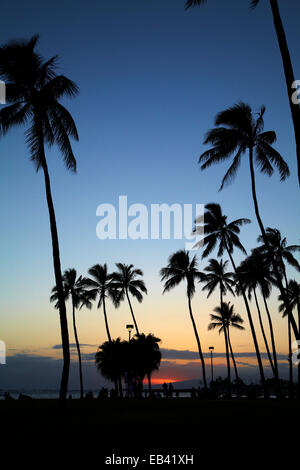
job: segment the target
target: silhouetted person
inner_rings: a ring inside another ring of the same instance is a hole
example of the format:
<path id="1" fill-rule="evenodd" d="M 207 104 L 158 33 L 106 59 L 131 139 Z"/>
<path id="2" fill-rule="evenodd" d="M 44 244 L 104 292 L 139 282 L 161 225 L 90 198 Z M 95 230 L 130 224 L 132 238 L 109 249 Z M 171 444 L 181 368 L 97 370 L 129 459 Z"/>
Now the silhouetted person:
<path id="1" fill-rule="evenodd" d="M 72 399 L 72 394 L 69 394 L 68 398 L 69 400 Z"/>
<path id="2" fill-rule="evenodd" d="M 172 383 L 169 383 L 168 390 L 168 394 L 171 399 L 173 395 L 173 387 Z"/>
<path id="3" fill-rule="evenodd" d="M 191 392 L 191 398 L 194 399 L 195 399 L 197 395 L 196 396 L 196 391 L 195 387 L 192 387 Z"/>
<path id="4" fill-rule="evenodd" d="M 168 386 L 165 382 L 163 385 L 163 393 L 166 398 L 168 397 Z"/>

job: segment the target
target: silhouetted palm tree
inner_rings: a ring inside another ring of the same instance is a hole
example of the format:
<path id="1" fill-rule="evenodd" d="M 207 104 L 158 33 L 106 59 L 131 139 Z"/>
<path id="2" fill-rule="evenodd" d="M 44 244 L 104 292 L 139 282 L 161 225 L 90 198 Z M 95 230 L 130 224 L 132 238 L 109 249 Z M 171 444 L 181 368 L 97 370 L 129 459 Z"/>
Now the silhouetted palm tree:
<path id="1" fill-rule="evenodd" d="M 64 76 L 55 74 L 56 56 L 45 62 L 43 58 L 35 50 L 39 36 L 34 36 L 28 41 L 11 42 L 0 48 L 0 77 L 6 82 L 6 101 L 11 104 L 0 111 L 0 127 L 3 134 L 15 126 L 29 123 L 29 127 L 26 132 L 26 141 L 29 147 L 31 158 L 37 170 L 43 169 L 50 222 L 55 280 L 59 302 L 60 319 L 63 354 L 63 368 L 60 391 L 60 399 L 65 399 L 67 394 L 70 359 L 68 328 L 61 270 L 58 235 L 49 175 L 45 152 L 45 143 L 49 146 L 57 144 L 62 154 L 67 168 L 76 172 L 76 162 L 69 139 L 71 137 L 78 141 L 78 136 L 75 124 L 70 114 L 58 101 L 66 96 L 72 97 L 77 94 L 78 88 L 73 82 Z"/>
<path id="2" fill-rule="evenodd" d="M 241 291 L 247 312 L 249 322 L 259 368 L 261 381 L 265 396 L 267 395 L 264 373 L 258 344 L 255 330 L 249 305 L 244 288 L 239 279 L 235 262 L 232 255 L 234 247 L 238 248 L 246 255 L 246 251 L 240 241 L 238 236 L 240 232 L 240 226 L 250 223 L 250 220 L 243 218 L 235 220 L 227 224 L 227 216 L 223 214 L 220 204 L 211 203 L 204 206 L 206 210 L 204 214 L 196 219 L 196 226 L 194 231 L 205 236 L 194 246 L 199 248 L 203 246 L 204 250 L 201 258 L 207 257 L 218 245 L 218 256 L 222 256 L 226 250 L 240 286 Z"/>
<path id="3" fill-rule="evenodd" d="M 267 353 L 274 376 L 277 393 L 280 394 L 279 385 L 279 378 L 277 358 L 274 331 L 272 321 L 267 303 L 267 299 L 270 295 L 272 286 L 274 283 L 274 278 L 270 270 L 270 265 L 262 255 L 258 249 L 254 249 L 249 257 L 242 262 L 238 268 L 238 272 L 240 279 L 243 284 L 244 288 L 248 290 L 249 299 L 251 297 L 251 293 L 253 292 L 259 316 L 260 325 L 266 348 Z M 272 360 L 264 328 L 259 305 L 257 297 L 256 290 L 259 286 L 264 303 L 268 319 L 270 332 L 273 355 L 273 360 Z"/>
<path id="4" fill-rule="evenodd" d="M 143 299 L 143 293 L 147 294 L 147 290 L 144 281 L 141 279 L 137 279 L 138 276 L 143 276 L 142 270 L 138 269 L 134 269 L 134 265 L 128 265 L 121 263 L 116 263 L 118 271 L 113 273 L 113 277 L 114 285 L 117 291 L 116 301 L 117 305 L 126 297 L 128 302 L 132 317 L 135 327 L 137 336 L 139 335 L 139 331 L 131 303 L 129 293 L 141 303 Z"/>
<path id="5" fill-rule="evenodd" d="M 123 343 L 119 337 L 115 340 L 107 341 L 100 345 L 97 352 L 95 356 L 95 363 L 98 370 L 102 375 L 105 378 L 113 382 L 115 386 L 116 393 L 121 395 L 121 377 L 124 371 L 124 365 L 123 361 L 124 355 L 124 348 Z"/>
<path id="6" fill-rule="evenodd" d="M 295 78 L 292 64 L 290 54 L 282 21 L 277 0 L 270 0 L 270 4 L 273 16 L 274 25 L 281 54 L 284 71 L 289 102 L 293 122 L 296 145 L 298 176 L 298 181 L 300 185 L 300 111 L 299 104 L 293 103 L 292 97 L 294 90 L 292 86 L 295 81 Z M 252 0 L 252 6 L 255 8 L 258 4 L 260 0 Z"/>
<path id="7" fill-rule="evenodd" d="M 277 0 L 270 0 L 270 4 L 273 16 L 274 25 L 281 54 L 285 77 L 290 108 L 293 122 L 296 145 L 297 162 L 298 170 L 298 180 L 300 185 L 300 111 L 299 104 L 294 104 L 292 98 L 294 90 L 292 86 L 295 81 L 295 78 L 292 64 L 288 46 L 284 29 L 282 22 Z M 193 6 L 199 6 L 208 0 L 186 0 L 186 9 L 187 9 Z M 251 7 L 255 8 L 258 4 L 260 0 L 251 0 Z"/>
<path id="8" fill-rule="evenodd" d="M 230 302 L 227 303 L 223 303 L 221 307 L 220 305 L 213 310 L 218 314 L 210 314 L 211 320 L 210 324 L 208 326 L 208 330 L 214 330 L 216 327 L 219 331 L 219 334 L 224 333 L 225 343 L 229 342 L 227 347 L 226 345 L 226 351 L 229 345 L 229 347 L 234 366 L 237 384 L 238 384 L 240 380 L 238 374 L 238 372 L 236 364 L 230 339 L 229 331 L 230 327 L 242 330 L 246 329 L 241 325 L 244 321 L 239 314 L 234 312 L 234 305 L 230 305 Z"/>
<path id="9" fill-rule="evenodd" d="M 266 260 L 271 263 L 273 258 L 274 259 L 280 275 L 283 276 L 285 284 L 285 293 L 287 292 L 288 286 L 288 281 L 286 273 L 285 263 L 286 263 L 292 266 L 300 273 L 300 266 L 293 253 L 300 251 L 300 245 L 293 245 L 287 246 L 287 241 L 285 237 L 283 237 L 278 229 L 268 227 L 266 230 L 266 238 L 269 245 L 265 244 L 262 236 L 258 236 L 258 242 L 263 243 L 258 249 L 263 254 L 266 256 Z M 298 329 L 292 311 L 289 312 L 287 304 L 285 308 L 287 314 L 289 326 L 288 326 L 289 330 L 292 326 L 296 338 L 297 329 L 300 333 L 300 324 L 298 321 Z M 283 302 L 286 300 L 289 306 L 290 301 L 288 297 L 285 299 L 281 291 L 280 296 Z M 272 256 L 269 255 L 271 251 Z"/>
<path id="10" fill-rule="evenodd" d="M 216 288 L 220 288 L 220 306 L 223 307 L 223 295 L 225 295 L 227 290 L 229 290 L 233 296 L 234 294 L 232 287 L 234 285 L 234 281 L 232 278 L 233 273 L 226 272 L 226 266 L 228 261 L 223 262 L 223 260 L 210 259 L 209 264 L 204 270 L 202 282 L 204 280 L 205 284 L 202 290 L 208 290 L 208 294 L 207 297 L 209 297 Z M 226 351 L 227 369 L 228 389 L 228 393 L 230 396 L 230 368 L 229 349 L 229 345 L 227 329 L 224 330 Z"/>
<path id="11" fill-rule="evenodd" d="M 286 291 L 288 300 L 290 305 L 290 309 L 292 312 L 295 308 L 297 309 L 299 330 L 300 328 L 300 284 L 294 280 L 290 280 L 287 285 L 288 286 Z M 291 398 L 293 395 L 293 375 L 292 352 L 292 339 L 290 322 L 288 320 L 288 334 L 289 356 L 289 385 L 290 387 L 289 394 Z M 279 311 L 283 313 L 283 317 L 288 316 L 288 313 L 285 307 L 284 301 L 279 306 Z M 298 364 L 298 396 L 300 396 L 299 390 L 300 376 L 300 364 Z M 282 301 L 281 295 L 279 295 L 279 300 Z"/>
<path id="12" fill-rule="evenodd" d="M 152 334 L 144 335 L 146 334 L 141 334 L 136 336 L 133 340 L 137 346 L 138 355 L 140 359 L 141 365 L 141 369 L 143 369 L 148 379 L 148 384 L 150 393 L 151 395 L 151 376 L 152 372 L 159 369 L 161 358 L 161 353 L 159 349 L 159 344 L 158 344 L 161 340 Z"/>
<path id="13" fill-rule="evenodd" d="M 105 322 L 105 324 L 108 340 L 111 341 L 111 337 L 109 329 L 106 308 L 106 299 L 109 298 L 115 305 L 115 296 L 116 290 L 114 286 L 113 279 L 113 274 L 108 274 L 107 267 L 106 263 L 103 265 L 97 264 L 90 268 L 88 272 L 93 279 L 87 279 L 86 282 L 89 287 L 91 287 L 91 291 L 94 293 L 95 299 L 98 295 L 98 303 L 97 307 L 98 309 L 103 305 L 103 311 Z"/>
<path id="14" fill-rule="evenodd" d="M 82 365 L 80 347 L 77 331 L 75 313 L 76 309 L 81 308 L 84 306 L 90 310 L 92 306 L 91 300 L 93 300 L 94 296 L 92 292 L 87 290 L 86 285 L 86 279 L 81 276 L 77 279 L 77 273 L 75 269 L 69 269 L 64 272 L 63 279 L 64 297 L 66 302 L 71 296 L 72 306 L 72 310 L 73 326 L 74 334 L 78 356 L 79 366 L 80 388 L 80 398 L 83 398 L 84 392 L 83 388 Z M 52 302 L 56 301 L 55 308 L 59 308 L 57 288 L 56 289 L 56 285 L 52 290 L 53 293 L 50 298 L 51 303 Z"/>
<path id="15" fill-rule="evenodd" d="M 170 256 L 168 260 L 168 265 L 160 270 L 161 281 L 165 281 L 163 293 L 167 292 L 186 280 L 187 288 L 188 308 L 194 331 L 198 348 L 199 356 L 202 364 L 203 380 L 205 389 L 207 389 L 206 373 L 205 368 L 205 363 L 201 347 L 201 345 L 197 329 L 192 310 L 191 300 L 195 292 L 195 280 L 199 280 L 202 279 L 202 275 L 198 270 L 196 256 L 191 259 L 188 251 L 180 250 Z"/>
<path id="16" fill-rule="evenodd" d="M 266 109 L 262 107 L 256 120 L 252 113 L 250 106 L 242 102 L 232 107 L 219 113 L 215 120 L 216 127 L 208 132 L 204 144 L 210 143 L 214 146 L 202 154 L 199 159 L 199 163 L 202 162 L 201 169 L 203 170 L 215 163 L 219 163 L 225 159 L 229 158 L 235 153 L 232 164 L 224 176 L 220 189 L 234 178 L 240 165 L 242 155 L 248 150 L 252 192 L 256 217 L 260 228 L 263 240 L 267 248 L 273 268 L 279 290 L 284 299 L 285 292 L 283 287 L 279 270 L 273 257 L 271 248 L 268 243 L 268 239 L 262 221 L 259 210 L 256 192 L 256 187 L 254 167 L 254 160 L 260 171 L 270 176 L 273 174 L 275 165 L 279 171 L 281 181 L 285 179 L 289 174 L 288 166 L 281 156 L 272 146 L 276 139 L 276 135 L 274 131 L 262 132 L 264 128 L 264 123 L 263 116 Z M 298 339 L 299 334 L 296 324 L 293 324 L 294 332 Z M 288 303 L 286 298 L 286 306 L 288 309 Z"/>

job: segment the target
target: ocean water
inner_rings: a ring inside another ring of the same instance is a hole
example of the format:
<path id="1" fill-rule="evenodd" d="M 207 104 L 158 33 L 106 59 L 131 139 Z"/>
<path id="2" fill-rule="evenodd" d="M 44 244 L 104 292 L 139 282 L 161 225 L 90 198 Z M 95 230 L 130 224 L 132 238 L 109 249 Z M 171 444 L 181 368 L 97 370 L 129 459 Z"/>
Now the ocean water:
<path id="1" fill-rule="evenodd" d="M 20 394 L 21 393 L 36 399 L 59 399 L 59 391 L 55 390 L 5 390 L 9 392 L 11 397 L 17 400 Z M 67 395 L 72 395 L 72 399 L 80 399 L 80 390 L 70 390 Z M 182 398 L 190 398 L 190 392 L 180 392 L 179 397 Z M 84 393 L 89 392 L 93 393 L 94 398 L 97 398 L 99 390 L 86 390 Z M 5 391 L 0 391 L 0 400 L 4 400 L 4 395 Z M 173 397 L 175 397 L 175 393 L 173 393 Z M 155 388 L 152 390 L 155 391 Z M 124 390 L 124 394 L 126 393 Z"/>

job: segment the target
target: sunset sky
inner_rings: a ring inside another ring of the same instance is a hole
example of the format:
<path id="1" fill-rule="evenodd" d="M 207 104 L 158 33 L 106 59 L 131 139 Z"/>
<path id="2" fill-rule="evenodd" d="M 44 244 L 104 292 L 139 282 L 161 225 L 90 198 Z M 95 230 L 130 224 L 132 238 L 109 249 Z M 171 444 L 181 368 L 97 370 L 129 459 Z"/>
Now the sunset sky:
<path id="1" fill-rule="evenodd" d="M 153 333 L 162 340 L 163 362 L 158 377 L 162 380 L 186 380 L 201 377 L 194 335 L 188 312 L 184 285 L 163 296 L 159 275 L 160 268 L 166 265 L 168 256 L 185 245 L 185 240 L 99 240 L 96 236 L 97 206 L 102 203 L 118 204 L 119 195 L 127 195 L 129 204 L 142 203 L 149 207 L 155 203 L 204 204 L 218 201 L 230 220 L 242 217 L 251 218 L 252 224 L 241 230 L 241 241 L 249 252 L 255 245 L 259 232 L 252 204 L 249 171 L 246 159 L 232 185 L 218 192 L 222 176 L 228 167 L 228 162 L 201 173 L 197 163 L 199 155 L 207 148 L 203 144 L 205 132 L 212 127 L 216 113 L 241 100 L 249 103 L 255 111 L 265 104 L 265 130 L 276 130 L 278 139 L 276 146 L 290 166 L 291 177 L 281 184 L 277 173 L 271 178 L 257 175 L 258 198 L 265 226 L 278 227 L 290 244 L 299 244 L 299 190 L 296 179 L 296 164 L 294 138 L 281 61 L 268 2 L 262 2 L 255 11 L 250 11 L 248 0 L 210 1 L 201 8 L 184 11 L 184 0 L 122 1 L 88 0 L 74 4 L 71 0 L 44 2 L 30 0 L 3 3 L 0 43 L 40 34 L 39 50 L 46 59 L 59 53 L 59 71 L 78 83 L 80 91 L 78 98 L 64 102 L 77 123 L 80 140 L 72 145 L 79 166 L 76 176 L 66 171 L 56 147 L 47 153 L 60 241 L 62 270 L 73 267 L 84 276 L 92 265 L 107 263 L 110 271 L 114 271 L 116 261 L 131 264 L 143 270 L 148 293 L 141 305 L 132 300 L 140 331 Z M 55 361 L 61 358 L 59 314 L 48 301 L 54 282 L 50 232 L 42 173 L 36 173 L 25 144 L 24 128 L 14 130 L 0 140 L 1 280 L 1 302 L 0 339 L 6 342 L 8 358 L 6 366 L 0 366 L 0 388 L 13 387 L 58 388 L 60 369 Z M 94 375 L 93 354 L 106 337 L 102 310 L 95 307 L 90 311 L 82 309 L 77 315 L 79 337 L 88 361 L 85 367 L 89 387 L 96 386 L 98 378 Z M 224 337 L 207 330 L 209 315 L 220 299 L 218 293 L 207 300 L 200 285 L 192 302 L 203 349 L 206 353 L 212 344 L 220 357 L 215 358 L 216 370 L 222 373 L 224 361 Z M 244 319 L 246 332 L 232 332 L 232 344 L 239 357 L 242 378 L 256 379 L 254 351 L 242 299 L 227 297 Z M 299 21 L 300 3 L 287 0 L 280 4 L 296 75 L 300 79 Z M 278 312 L 277 294 L 275 290 L 269 302 L 275 327 L 277 348 L 282 362 L 282 374 L 286 374 L 287 325 Z M 132 322 L 128 306 L 124 302 L 117 311 L 109 303 L 107 307 L 112 336 L 127 339 L 126 324 Z M 261 351 L 265 351 L 258 328 L 257 313 L 252 305 Z M 199 252 L 199 264 L 201 271 L 207 264 Z M 77 377 L 73 373 L 70 387 L 78 387 Z M 297 272 L 288 268 L 290 278 L 297 278 Z M 241 253 L 234 253 L 237 263 L 242 259 Z M 70 342 L 74 340 L 70 316 Z"/>

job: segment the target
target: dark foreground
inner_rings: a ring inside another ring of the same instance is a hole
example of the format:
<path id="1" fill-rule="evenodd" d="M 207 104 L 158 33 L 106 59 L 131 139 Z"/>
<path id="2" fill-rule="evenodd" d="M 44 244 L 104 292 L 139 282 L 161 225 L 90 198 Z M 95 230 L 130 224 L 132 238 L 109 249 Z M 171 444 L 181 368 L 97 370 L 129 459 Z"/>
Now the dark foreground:
<path id="1" fill-rule="evenodd" d="M 1 448 L 9 447 L 20 448 L 47 448 L 94 447 L 104 455 L 114 452 L 130 456 L 129 450 L 136 449 L 138 453 L 172 451 L 193 452 L 209 447 L 232 447 L 238 448 L 294 447 L 299 445 L 299 421 L 300 403 L 295 401 L 257 400 L 250 401 L 234 399 L 230 401 L 222 400 L 174 399 L 153 400 L 68 400 L 64 412 L 58 409 L 58 400 L 0 401 Z"/>

